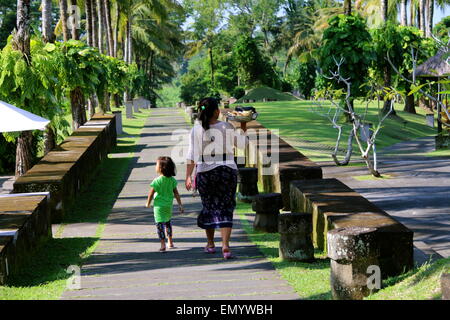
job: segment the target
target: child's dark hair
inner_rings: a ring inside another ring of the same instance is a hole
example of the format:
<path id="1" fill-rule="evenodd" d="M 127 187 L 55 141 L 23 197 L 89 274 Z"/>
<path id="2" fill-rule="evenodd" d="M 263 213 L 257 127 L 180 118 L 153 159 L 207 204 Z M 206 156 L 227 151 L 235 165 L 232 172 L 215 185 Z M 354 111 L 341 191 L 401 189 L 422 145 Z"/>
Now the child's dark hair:
<path id="1" fill-rule="evenodd" d="M 173 161 L 170 157 L 162 156 L 157 159 L 157 160 L 159 163 L 159 167 L 160 173 L 167 177 L 172 177 L 176 175 L 176 167 Z"/>
<path id="2" fill-rule="evenodd" d="M 210 120 L 213 116 L 215 111 L 219 108 L 218 105 L 218 101 L 217 99 L 212 97 L 208 97 L 201 100 L 199 103 L 198 109 L 199 115 L 198 117 L 201 122 L 204 129 L 204 130 L 208 130 L 209 128 L 209 122 Z"/>

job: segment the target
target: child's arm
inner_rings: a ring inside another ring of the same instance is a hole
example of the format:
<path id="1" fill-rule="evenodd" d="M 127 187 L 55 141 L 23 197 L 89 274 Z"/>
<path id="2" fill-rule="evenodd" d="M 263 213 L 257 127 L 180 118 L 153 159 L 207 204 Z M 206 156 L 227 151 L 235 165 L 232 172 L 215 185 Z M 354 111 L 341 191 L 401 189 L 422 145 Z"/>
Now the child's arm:
<path id="1" fill-rule="evenodd" d="M 173 189 L 174 195 L 175 197 L 179 206 L 180 213 L 184 213 L 184 209 L 182 205 L 180 196 L 178 191 L 177 188 L 175 188 Z"/>
<path id="2" fill-rule="evenodd" d="M 155 192 L 154 188 L 150 188 L 150 189 L 147 200 L 146 206 L 147 208 L 150 207 L 151 202 L 153 199 Z"/>

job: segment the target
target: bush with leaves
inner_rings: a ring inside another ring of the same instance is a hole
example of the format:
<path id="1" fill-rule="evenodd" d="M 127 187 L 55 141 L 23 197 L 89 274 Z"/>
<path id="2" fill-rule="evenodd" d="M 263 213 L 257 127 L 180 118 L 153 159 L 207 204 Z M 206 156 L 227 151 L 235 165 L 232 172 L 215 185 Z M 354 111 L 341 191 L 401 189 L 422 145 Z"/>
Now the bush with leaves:
<path id="1" fill-rule="evenodd" d="M 22 53 L 12 48 L 12 37 L 10 37 L 7 44 L 0 54 L 0 99 L 15 106 L 48 119 L 52 122 L 50 125 L 57 135 L 65 134 L 68 124 L 63 118 L 65 111 L 63 107 L 63 92 L 59 78 L 54 76 L 57 72 L 54 56 L 44 49 L 45 44 L 39 39 L 32 39 L 30 44 L 32 60 L 28 61 L 24 60 Z M 4 133 L 6 140 L 13 143 L 19 135 L 19 132 Z"/>
<path id="2" fill-rule="evenodd" d="M 237 99 L 239 99 L 245 95 L 245 89 L 243 87 L 237 86 L 239 87 L 235 87 L 232 92 L 232 96 Z"/>
<path id="3" fill-rule="evenodd" d="M 262 54 L 255 39 L 248 35 L 247 35 L 240 38 L 235 47 L 233 52 L 235 61 L 238 68 L 238 72 L 241 83 L 243 83 L 246 88 L 251 88 L 257 86 L 265 85 L 280 90 L 281 88 L 281 81 L 279 76 L 275 70 L 269 58 Z"/>
<path id="4" fill-rule="evenodd" d="M 316 76 L 316 65 L 314 61 L 309 62 L 300 63 L 298 67 L 297 80 L 297 85 L 300 92 L 307 100 L 310 99 L 313 90 L 315 86 Z"/>
<path id="5" fill-rule="evenodd" d="M 372 46 L 372 39 L 364 19 L 358 15 L 346 15 L 340 14 L 330 19 L 328 28 L 324 30 L 322 41 L 322 45 L 318 51 L 319 55 L 319 65 L 325 76 L 330 76 L 330 71 L 334 71 L 336 67 L 336 61 L 344 60 L 341 66 L 341 75 L 352 83 L 351 90 L 351 94 L 353 98 L 359 97 L 364 95 L 364 90 L 362 86 L 366 79 L 368 69 L 374 58 L 374 54 Z M 331 80 L 327 81 L 332 84 L 336 89 L 346 89 L 344 85 Z"/>

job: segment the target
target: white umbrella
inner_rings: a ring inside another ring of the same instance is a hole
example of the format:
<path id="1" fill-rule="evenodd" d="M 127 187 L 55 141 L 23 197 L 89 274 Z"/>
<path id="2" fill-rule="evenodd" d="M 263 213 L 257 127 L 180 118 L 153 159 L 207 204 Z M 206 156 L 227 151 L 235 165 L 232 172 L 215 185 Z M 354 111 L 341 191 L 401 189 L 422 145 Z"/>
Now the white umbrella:
<path id="1" fill-rule="evenodd" d="M 50 121 L 34 114 L 14 106 L 0 100 L 0 132 L 14 132 L 18 131 L 41 130 L 45 130 L 46 126 Z"/>

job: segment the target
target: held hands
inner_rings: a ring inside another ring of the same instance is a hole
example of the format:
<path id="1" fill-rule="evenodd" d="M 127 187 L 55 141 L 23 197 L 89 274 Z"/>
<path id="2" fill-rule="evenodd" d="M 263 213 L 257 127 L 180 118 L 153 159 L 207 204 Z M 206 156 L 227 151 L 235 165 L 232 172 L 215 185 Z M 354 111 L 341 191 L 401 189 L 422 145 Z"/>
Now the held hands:
<path id="1" fill-rule="evenodd" d="M 190 191 L 192 188 L 192 179 L 189 175 L 189 177 L 186 177 L 185 184 L 187 190 Z"/>

